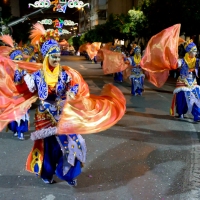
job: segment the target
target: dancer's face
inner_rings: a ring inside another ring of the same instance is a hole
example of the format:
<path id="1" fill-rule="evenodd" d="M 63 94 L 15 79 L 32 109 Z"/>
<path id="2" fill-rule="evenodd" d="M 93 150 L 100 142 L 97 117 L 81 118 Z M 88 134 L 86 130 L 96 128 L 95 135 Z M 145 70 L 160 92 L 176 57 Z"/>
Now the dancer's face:
<path id="1" fill-rule="evenodd" d="M 49 63 L 52 67 L 56 67 L 60 62 L 61 53 L 60 55 L 60 53 L 56 53 L 54 54 L 50 54 L 49 57 Z"/>
<path id="2" fill-rule="evenodd" d="M 137 50 L 135 54 L 137 55 L 135 56 L 140 56 L 142 54 L 138 51 Z"/>
<path id="3" fill-rule="evenodd" d="M 190 58 L 194 58 L 197 54 L 197 52 L 195 51 L 191 51 L 190 53 L 189 51 L 189 56 Z"/>
<path id="4" fill-rule="evenodd" d="M 13 59 L 15 60 L 19 60 L 19 61 L 23 60 L 23 57 L 20 55 L 17 56 Z"/>

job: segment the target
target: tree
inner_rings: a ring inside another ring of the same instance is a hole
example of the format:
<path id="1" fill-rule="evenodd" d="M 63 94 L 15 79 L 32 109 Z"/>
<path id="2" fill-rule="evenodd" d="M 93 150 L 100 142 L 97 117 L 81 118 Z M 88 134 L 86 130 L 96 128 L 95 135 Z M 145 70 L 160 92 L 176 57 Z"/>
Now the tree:
<path id="1" fill-rule="evenodd" d="M 186 34 L 191 36 L 194 35 L 199 34 L 199 29 L 198 25 L 200 24 L 200 1 L 198 0 L 164 0 L 166 1 L 161 0 L 157 0 L 153 1 L 145 0 L 141 8 L 148 21 L 148 26 L 146 29 L 147 34 L 148 32 L 149 37 L 157 33 L 166 28 L 178 23 L 181 23 L 181 32 L 185 32 Z"/>
<path id="2" fill-rule="evenodd" d="M 133 9 L 128 11 L 128 17 L 126 19 L 126 23 L 123 24 L 122 28 L 122 32 L 128 34 L 130 38 L 132 36 L 135 37 L 146 37 L 145 31 L 144 31 L 147 26 L 147 22 L 146 17 L 143 13 L 143 11 Z"/>
<path id="3" fill-rule="evenodd" d="M 85 32 L 84 41 L 87 42 L 100 42 L 105 43 L 110 42 L 114 42 L 114 39 L 125 39 L 127 35 L 122 32 L 122 26 L 124 22 L 125 16 L 126 15 L 115 15 L 111 14 L 105 24 L 102 24 L 96 25 L 94 29 L 90 30 L 86 33 Z"/>

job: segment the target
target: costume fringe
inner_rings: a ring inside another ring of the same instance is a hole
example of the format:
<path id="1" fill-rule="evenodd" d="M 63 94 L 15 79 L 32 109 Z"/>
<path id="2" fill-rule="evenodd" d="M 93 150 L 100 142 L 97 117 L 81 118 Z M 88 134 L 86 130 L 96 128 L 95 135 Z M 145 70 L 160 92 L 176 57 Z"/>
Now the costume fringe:
<path id="1" fill-rule="evenodd" d="M 47 137 L 49 137 L 56 134 L 57 132 L 57 128 L 55 127 L 50 127 L 48 128 L 39 130 L 31 133 L 31 140 L 35 141 L 36 140 L 43 139 Z"/>

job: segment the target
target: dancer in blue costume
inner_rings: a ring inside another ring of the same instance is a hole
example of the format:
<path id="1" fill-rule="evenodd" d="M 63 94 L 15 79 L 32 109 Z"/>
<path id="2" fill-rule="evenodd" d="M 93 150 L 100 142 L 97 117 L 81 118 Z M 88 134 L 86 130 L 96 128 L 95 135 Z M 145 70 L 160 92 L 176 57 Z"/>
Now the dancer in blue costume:
<path id="1" fill-rule="evenodd" d="M 123 73 L 121 70 L 120 72 L 114 73 L 114 81 L 117 82 L 122 83 L 123 81 Z M 121 48 L 118 46 L 119 47 L 115 47 L 117 48 L 113 51 L 117 52 L 122 53 L 123 57 L 124 55 L 124 61 L 125 59 L 125 54 L 122 52 L 121 52 Z"/>
<path id="2" fill-rule="evenodd" d="M 14 136 L 21 140 L 24 140 L 24 133 L 28 131 L 29 129 L 29 113 L 27 112 L 26 114 L 16 121 L 13 121 L 8 124 L 8 129 L 12 131 Z M 22 49 L 17 47 L 16 43 L 14 41 L 11 36 L 7 35 L 3 35 L 0 39 L 6 44 L 13 48 L 12 49 L 9 54 L 8 56 L 9 56 L 11 60 L 19 60 L 17 61 L 23 60 L 23 56 Z M 20 91 L 20 89 L 26 87 L 26 85 L 23 79 L 23 78 L 26 73 L 24 70 L 17 69 L 15 72 L 14 77 L 14 81 L 18 90 Z"/>
<path id="3" fill-rule="evenodd" d="M 13 131 L 15 137 L 18 137 L 18 139 L 22 140 L 26 139 L 24 137 L 24 133 L 28 131 L 29 129 L 29 113 L 27 112 L 22 118 L 16 121 L 11 122 L 8 126 L 8 128 L 12 131 Z M 24 83 L 23 78 L 26 73 L 24 70 L 19 70 L 19 69 L 15 71 L 14 80 L 15 83 L 20 87 L 25 87 L 22 84 Z M 23 60 L 23 55 L 21 50 L 15 50 L 10 54 L 10 58 L 13 60 Z"/>
<path id="4" fill-rule="evenodd" d="M 56 174 L 61 179 L 65 181 L 72 186 L 76 186 L 77 182 L 75 178 L 81 173 L 81 166 L 85 163 L 86 155 L 86 145 L 84 140 L 81 135 L 73 134 L 55 136 L 55 129 L 60 118 L 61 112 L 67 97 L 67 92 L 76 96 L 79 86 L 76 84 L 71 87 L 71 77 L 60 65 L 61 50 L 58 42 L 59 38 L 56 32 L 52 32 L 42 37 L 41 50 L 44 60 L 42 69 L 32 74 L 27 73 L 24 79 L 28 87 L 31 92 L 37 92 L 40 100 L 40 103 L 35 115 L 35 125 L 36 131 L 41 138 L 34 138 L 35 141 L 34 146 L 28 157 L 26 165 L 27 170 L 40 176 L 45 183 L 49 184 L 53 183 L 53 175 Z M 35 26 L 35 30 L 37 30 L 37 26 Z M 50 35 L 52 39 L 49 39 Z"/>
<path id="5" fill-rule="evenodd" d="M 123 81 L 123 72 L 121 71 L 114 74 L 114 81 L 120 83 L 124 82 Z M 128 60 L 125 53 L 123 52 L 122 51 L 123 58 L 124 56 L 124 61 L 127 61 Z"/>
<path id="6" fill-rule="evenodd" d="M 198 76 L 199 64 L 199 60 L 200 59 L 196 58 L 197 52 L 197 48 L 195 44 L 194 44 L 192 40 L 189 40 L 185 45 L 185 49 L 186 53 L 184 57 L 178 60 L 178 67 L 180 70 L 180 76 L 179 76 L 176 84 L 176 88 L 174 91 L 174 95 L 171 108 L 171 115 L 174 115 L 174 109 L 176 106 L 176 114 L 177 112 L 179 118 L 184 118 L 184 114 L 185 114 L 189 111 L 193 116 L 194 117 L 194 121 L 199 121 L 200 119 L 200 86 L 198 86 L 196 80 L 196 76 Z"/>
<path id="7" fill-rule="evenodd" d="M 131 94 L 135 96 L 138 95 L 142 95 L 143 90 L 144 92 L 144 87 L 143 89 L 145 75 L 144 75 L 141 66 L 140 68 L 141 54 L 141 50 L 139 46 L 135 46 L 133 50 L 134 54 L 132 58 L 132 56 L 128 58 L 129 61 L 131 66 L 132 66 L 131 74 L 129 78 L 131 82 Z"/>

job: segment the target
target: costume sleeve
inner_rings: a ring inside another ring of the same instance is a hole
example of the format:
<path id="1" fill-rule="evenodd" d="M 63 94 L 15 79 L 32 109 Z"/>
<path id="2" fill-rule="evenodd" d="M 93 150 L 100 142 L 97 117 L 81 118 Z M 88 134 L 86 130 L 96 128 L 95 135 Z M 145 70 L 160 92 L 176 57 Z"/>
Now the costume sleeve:
<path id="1" fill-rule="evenodd" d="M 28 88 L 31 93 L 33 93 L 36 89 L 36 87 L 33 76 L 27 73 L 24 77 L 24 81 L 25 81 Z"/>
<path id="2" fill-rule="evenodd" d="M 177 68 L 180 68 L 182 65 L 182 59 L 178 59 L 178 63 Z"/>

